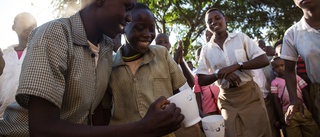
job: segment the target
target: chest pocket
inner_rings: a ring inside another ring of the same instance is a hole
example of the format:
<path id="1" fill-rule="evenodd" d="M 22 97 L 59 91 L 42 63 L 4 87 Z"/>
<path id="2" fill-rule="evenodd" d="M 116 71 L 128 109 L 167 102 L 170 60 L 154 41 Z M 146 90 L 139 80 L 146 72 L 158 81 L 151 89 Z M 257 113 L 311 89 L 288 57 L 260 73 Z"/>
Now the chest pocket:
<path id="1" fill-rule="evenodd" d="M 243 62 L 248 61 L 247 56 L 245 49 L 237 49 L 233 52 L 235 52 L 235 55 L 237 62 Z"/>
<path id="2" fill-rule="evenodd" d="M 156 99 L 160 97 L 160 96 L 164 96 L 168 98 L 169 97 L 172 95 L 172 85 L 169 68 L 167 63 L 157 63 L 155 68 L 154 66 L 152 70 L 153 80 L 153 88 L 154 98 Z"/>

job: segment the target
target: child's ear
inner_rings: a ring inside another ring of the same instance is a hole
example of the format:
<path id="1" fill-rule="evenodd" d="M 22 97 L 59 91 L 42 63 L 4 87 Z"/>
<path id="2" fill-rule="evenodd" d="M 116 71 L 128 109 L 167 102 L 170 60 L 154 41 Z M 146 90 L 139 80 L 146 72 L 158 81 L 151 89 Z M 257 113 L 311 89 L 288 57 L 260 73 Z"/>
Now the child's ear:
<path id="1" fill-rule="evenodd" d="M 228 22 L 228 17 L 226 16 L 224 16 L 226 22 Z"/>

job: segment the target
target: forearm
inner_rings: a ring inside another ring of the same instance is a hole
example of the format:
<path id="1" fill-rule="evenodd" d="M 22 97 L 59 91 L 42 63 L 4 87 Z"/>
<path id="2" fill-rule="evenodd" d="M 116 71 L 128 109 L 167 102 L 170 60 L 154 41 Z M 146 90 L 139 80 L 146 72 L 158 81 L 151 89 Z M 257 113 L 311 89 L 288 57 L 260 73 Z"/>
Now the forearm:
<path id="1" fill-rule="evenodd" d="M 37 137 L 66 137 L 64 136 L 73 137 L 99 137 L 103 136 L 118 137 L 123 137 L 140 136 L 142 137 L 147 135 L 152 136 L 150 131 L 148 127 L 144 127 L 141 121 L 133 123 L 123 125 L 107 126 L 94 126 L 82 125 L 74 123 L 64 120 L 60 119 L 60 109 L 53 104 L 41 98 L 31 96 L 29 103 L 29 126 L 30 136 Z"/>
<path id="2" fill-rule="evenodd" d="M 262 68 L 268 65 L 269 65 L 269 61 L 266 55 L 264 54 L 262 55 L 261 55 L 251 60 L 244 62 L 243 63 L 243 68 L 242 68 L 243 70 L 250 69 L 257 69 Z"/>
<path id="3" fill-rule="evenodd" d="M 308 90 L 306 90 L 306 87 L 302 89 L 302 93 L 304 102 L 309 111 L 312 112 L 313 110 L 312 106 L 313 106 L 311 101 L 310 94 Z"/>
<path id="4" fill-rule="evenodd" d="M 201 93 L 195 93 L 196 97 L 196 99 L 198 107 L 199 110 L 203 111 L 202 106 L 202 102 Z"/>
<path id="5" fill-rule="evenodd" d="M 190 71 L 188 67 L 188 65 L 187 67 L 184 61 L 181 61 L 180 65 L 183 73 L 184 75 L 187 80 L 188 85 L 192 88 L 194 85 L 194 77 Z"/>
<path id="6" fill-rule="evenodd" d="M 196 74 L 198 75 L 199 83 L 200 86 L 205 86 L 211 84 L 217 80 L 218 78 L 213 74 L 209 75 L 201 74 Z"/>
<path id="7" fill-rule="evenodd" d="M 286 85 L 289 95 L 291 104 L 293 104 L 298 101 L 299 101 L 299 99 L 297 95 L 297 84 L 295 68 L 295 62 L 291 61 L 287 61 L 286 59 L 285 64 L 285 79 Z"/>

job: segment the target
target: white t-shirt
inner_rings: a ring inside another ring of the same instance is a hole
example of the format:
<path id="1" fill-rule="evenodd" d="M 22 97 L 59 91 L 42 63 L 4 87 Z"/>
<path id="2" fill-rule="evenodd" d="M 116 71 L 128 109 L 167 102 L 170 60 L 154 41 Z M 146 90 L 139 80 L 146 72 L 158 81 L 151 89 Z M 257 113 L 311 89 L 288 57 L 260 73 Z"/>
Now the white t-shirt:
<path id="1" fill-rule="evenodd" d="M 15 98 L 16 92 L 18 88 L 19 83 L 19 79 L 22 65 L 24 59 L 27 51 L 27 48 L 25 48 L 19 60 L 17 52 L 13 48 L 19 45 L 12 45 L 3 51 L 3 57 L 5 62 L 5 66 L 3 70 L 3 73 L 0 77 L 0 120 L 2 117 L 2 115 L 7 106 L 12 103 L 15 102 Z"/>
<path id="2" fill-rule="evenodd" d="M 213 41 L 215 36 L 213 35 L 209 43 L 202 48 L 198 67 L 197 74 L 209 74 L 210 68 L 213 72 L 218 69 L 219 69 L 235 64 L 239 62 L 245 62 L 253 59 L 265 53 L 261 48 L 256 45 L 257 44 L 244 33 L 228 33 L 228 36 L 223 45 L 223 50 Z M 251 70 L 241 70 L 243 72 L 237 71 L 234 72 L 241 78 L 240 86 L 244 84 L 249 81 L 251 81 L 254 74 Z M 229 88 L 229 82 L 223 79 L 218 79 L 217 84 L 222 88 Z"/>
<path id="3" fill-rule="evenodd" d="M 320 32 L 317 30 L 309 26 L 306 21 L 304 17 L 302 17 L 302 19 L 298 22 L 289 28 L 285 33 L 283 40 L 282 51 L 280 57 L 284 59 L 292 61 L 297 61 L 298 59 L 299 54 L 305 63 L 308 76 L 313 83 L 320 83 L 320 60 L 319 62 L 320 56 Z"/>

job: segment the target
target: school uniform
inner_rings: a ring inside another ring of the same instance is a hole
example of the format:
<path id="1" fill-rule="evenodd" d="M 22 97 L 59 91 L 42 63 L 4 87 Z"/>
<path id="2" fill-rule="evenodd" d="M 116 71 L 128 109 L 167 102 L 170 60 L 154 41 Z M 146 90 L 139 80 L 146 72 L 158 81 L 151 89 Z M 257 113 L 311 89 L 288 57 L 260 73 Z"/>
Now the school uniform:
<path id="1" fill-rule="evenodd" d="M 226 132 L 226 137 L 244 137 L 271 136 L 271 130 L 262 94 L 258 85 L 253 80 L 253 74 L 252 70 L 244 70 L 240 71 L 238 70 L 234 72 L 241 78 L 241 83 L 236 87 L 230 87 L 230 83 L 224 79 L 219 79 L 215 82 L 220 86 L 220 91 L 218 103 L 221 113 L 225 120 Z M 254 43 L 248 36 L 243 33 L 228 33 L 228 36 L 225 41 L 222 49 L 213 41 L 215 36 L 213 35 L 210 41 L 202 49 L 198 67 L 197 74 L 209 74 L 208 70 L 212 70 L 213 73 L 218 69 L 232 65 L 240 62 L 244 62 L 255 58 L 266 53 Z"/>
<path id="2" fill-rule="evenodd" d="M 317 30 L 309 26 L 304 17 L 302 17 L 301 20 L 292 26 L 286 31 L 283 39 L 282 52 L 280 56 L 281 58 L 292 61 L 298 61 L 299 56 L 299 54 L 303 61 L 304 61 L 308 76 L 310 79 L 312 83 L 310 86 L 311 91 L 310 91 L 312 101 L 314 104 L 318 109 L 318 119 L 320 119 L 320 73 L 319 68 L 320 70 L 320 64 L 319 60 L 320 56 L 320 45 L 319 47 L 320 39 L 320 30 Z"/>
<path id="3" fill-rule="evenodd" d="M 60 108 L 60 118 L 72 123 L 87 125 L 92 125 L 92 116 L 95 109 L 100 103 L 107 88 L 111 72 L 112 56 L 112 40 L 106 36 L 99 42 L 100 47 L 99 58 L 96 66 L 96 59 L 92 57 L 93 51 L 89 49 L 89 44 L 87 40 L 84 27 L 78 12 L 69 18 L 58 19 L 47 23 L 35 29 L 30 35 L 28 46 L 28 51 L 23 63 L 19 86 L 16 97 L 16 102 L 8 106 L 4 113 L 4 119 L 0 121 L 0 136 L 29 136 L 28 119 L 28 106 L 30 96 L 36 96 L 44 99 L 50 102 Z"/>
<path id="4" fill-rule="evenodd" d="M 110 125 L 115 125 L 133 122 L 141 120 L 146 114 L 149 107 L 155 100 L 161 96 L 165 96 L 167 98 L 173 95 L 173 91 L 179 89 L 182 85 L 186 83 L 186 80 L 178 66 L 170 55 L 165 47 L 159 46 L 150 46 L 148 51 L 139 59 L 135 61 L 130 62 L 131 64 L 124 62 L 122 58 L 122 50 L 118 50 L 114 58 L 113 66 L 108 91 L 105 96 L 104 104 L 106 109 L 114 109 L 110 121 Z M 173 133 L 166 136 L 167 137 L 176 137 Z M 130 66 L 135 68 L 136 71 L 133 73 Z"/>

